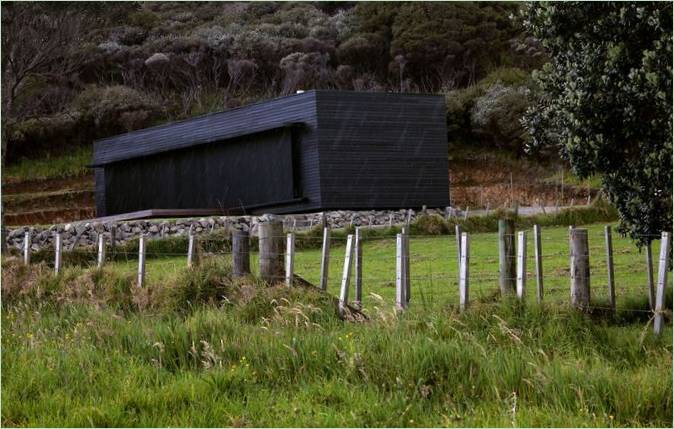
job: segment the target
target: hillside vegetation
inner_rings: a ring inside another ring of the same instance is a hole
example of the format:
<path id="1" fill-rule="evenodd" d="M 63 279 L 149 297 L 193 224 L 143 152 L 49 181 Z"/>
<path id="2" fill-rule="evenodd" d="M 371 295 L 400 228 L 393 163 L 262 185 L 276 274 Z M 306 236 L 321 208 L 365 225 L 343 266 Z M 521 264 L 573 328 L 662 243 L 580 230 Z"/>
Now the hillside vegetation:
<path id="1" fill-rule="evenodd" d="M 135 2 L 119 3 L 72 3 L 68 4 L 10 3 L 2 5 L 3 59 L 3 115 L 7 161 L 11 164 L 24 156 L 32 158 L 78 146 L 88 146 L 93 139 L 289 93 L 298 89 L 333 88 L 348 90 L 448 93 L 450 134 L 475 137 L 487 143 L 507 146 L 522 137 L 516 121 L 500 117 L 504 110 L 517 116 L 528 99 L 523 86 L 530 70 L 542 61 L 534 40 L 524 37 L 515 18 L 519 6 L 513 3 L 259 2 Z M 470 92 L 453 92 L 468 87 L 475 87 Z M 10 37 L 21 29 L 22 37 Z"/>

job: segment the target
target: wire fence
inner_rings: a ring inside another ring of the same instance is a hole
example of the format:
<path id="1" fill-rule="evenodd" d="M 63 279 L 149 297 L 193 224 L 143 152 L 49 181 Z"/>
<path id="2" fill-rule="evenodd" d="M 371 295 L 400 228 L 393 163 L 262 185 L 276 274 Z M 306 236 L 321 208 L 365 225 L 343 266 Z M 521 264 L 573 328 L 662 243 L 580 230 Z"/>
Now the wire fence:
<path id="1" fill-rule="evenodd" d="M 502 283 L 520 284 L 522 301 L 536 305 L 540 294 L 544 303 L 568 304 L 570 300 L 572 277 L 589 282 L 591 300 L 586 307 L 597 310 L 613 311 L 613 295 L 620 312 L 654 313 L 653 291 L 656 287 L 660 259 L 655 255 L 649 260 L 645 248 L 639 249 L 629 239 L 616 235 L 612 241 L 612 276 L 610 274 L 605 231 L 597 226 L 587 229 L 587 253 L 575 254 L 589 259 L 589 277 L 571 273 L 570 231 L 563 228 L 542 229 L 539 240 L 542 253 L 534 254 L 534 233 L 526 234 L 526 254 L 520 257 L 516 251 L 501 256 L 499 252 L 499 236 L 495 233 L 471 233 L 470 257 L 467 262 L 469 277 L 469 302 L 491 303 L 500 301 Z M 456 235 L 435 236 L 408 234 L 409 252 L 402 255 L 408 271 L 409 305 L 429 309 L 460 305 L 461 292 L 460 251 Z M 361 254 L 361 269 L 349 272 L 346 295 L 351 303 L 355 298 L 354 284 L 360 284 L 362 298 L 358 304 L 366 311 L 376 306 L 400 304 L 395 290 L 399 282 L 397 271 L 399 258 L 396 237 L 384 236 L 361 236 L 358 244 Z M 309 248 L 292 253 L 292 274 L 318 287 L 324 274 L 326 291 L 335 296 L 344 296 L 346 247 L 350 237 L 336 236 L 322 237 L 306 236 L 301 238 Z M 201 235 L 195 242 L 195 249 L 173 250 L 143 250 L 144 282 L 162 282 L 186 269 L 188 256 L 198 254 L 201 261 L 210 259 L 230 265 L 234 255 L 231 245 L 222 247 L 222 239 Z M 75 248 L 75 252 L 91 264 L 113 264 L 117 271 L 139 273 L 139 252 L 126 249 L 113 250 L 106 242 L 102 262 L 99 249 L 89 247 Z M 287 233 L 266 237 L 276 241 L 277 252 L 266 257 L 254 250 L 248 254 L 253 274 L 260 275 L 259 266 L 262 261 L 275 262 L 280 269 L 266 278 L 280 282 L 287 281 L 286 241 Z M 504 263 L 518 266 L 524 262 L 525 269 L 519 274 L 512 268 L 510 276 L 502 274 Z M 649 235 L 654 250 L 660 247 L 660 235 Z M 517 243 L 519 233 L 500 235 Z M 663 290 L 669 289 L 666 267 Z M 326 251 L 328 255 L 325 273 L 323 268 Z M 64 262 L 57 262 L 54 248 L 54 266 Z M 665 307 L 672 308 L 667 301 Z M 540 269 L 542 276 L 536 276 Z"/>

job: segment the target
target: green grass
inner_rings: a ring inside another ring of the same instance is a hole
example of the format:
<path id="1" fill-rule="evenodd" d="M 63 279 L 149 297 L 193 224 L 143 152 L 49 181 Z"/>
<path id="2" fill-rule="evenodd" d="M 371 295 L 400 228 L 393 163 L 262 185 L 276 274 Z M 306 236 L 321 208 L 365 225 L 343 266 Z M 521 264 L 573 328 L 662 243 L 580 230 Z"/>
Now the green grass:
<path id="1" fill-rule="evenodd" d="M 574 186 L 583 188 L 600 189 L 601 187 L 601 175 L 594 175 L 585 179 L 580 179 L 569 170 L 564 169 L 563 180 L 565 186 Z M 546 183 L 559 185 L 562 181 L 562 174 L 561 170 L 557 170 L 554 174 L 544 180 Z"/>
<path id="2" fill-rule="evenodd" d="M 187 270 L 183 256 L 148 259 L 148 285 L 142 292 L 133 286 L 136 260 L 111 262 L 102 273 L 87 267 L 69 267 L 56 279 L 44 262 L 26 269 L 9 260 L 3 262 L 2 360 L 2 423 L 6 426 L 592 426 L 670 426 L 672 418 L 672 332 L 669 322 L 662 338 L 653 337 L 647 314 L 627 311 L 646 307 L 642 258 L 627 240 L 614 236 L 617 285 L 621 310 L 615 319 L 604 314 L 583 315 L 568 309 L 567 228 L 544 228 L 543 233 L 547 290 L 544 306 L 532 302 L 534 281 L 530 278 L 527 305 L 495 301 L 497 262 L 495 233 L 471 233 L 472 307 L 464 314 L 456 312 L 456 256 L 453 236 L 411 237 L 412 306 L 402 316 L 393 311 L 394 251 L 392 239 L 378 236 L 364 243 L 365 311 L 371 319 L 363 323 L 341 321 L 329 296 L 307 288 L 264 287 L 255 278 L 231 280 L 226 256 L 204 257 L 199 268 Z M 603 258 L 600 224 L 589 228 L 594 301 L 601 302 Z M 297 252 L 296 272 L 311 281 L 317 281 L 319 250 L 308 249 Z M 329 293 L 337 294 L 344 248 L 342 237 L 333 245 Z"/>
<path id="3" fill-rule="evenodd" d="M 458 304 L 458 268 L 455 235 L 429 236 L 412 235 L 410 247 L 412 291 L 414 303 L 430 309 Z M 363 300 L 366 308 L 377 305 L 382 297 L 385 303 L 393 305 L 395 298 L 395 237 L 381 235 L 370 237 L 365 234 L 363 246 Z M 542 232 L 542 258 L 544 277 L 544 300 L 563 304 L 568 301 L 569 287 L 568 227 L 543 227 Z M 639 251 L 629 239 L 621 237 L 613 231 L 615 286 L 619 306 L 647 296 L 647 277 L 645 253 Z M 496 233 L 471 233 L 470 277 L 471 281 L 470 293 L 472 300 L 492 301 L 498 286 L 498 253 Z M 592 295 L 594 304 L 599 307 L 605 306 L 608 300 L 607 271 L 604 247 L 604 224 L 593 224 L 586 226 L 589 236 Z M 296 252 L 295 273 L 314 284 L 319 284 L 321 251 L 318 247 L 322 239 L 316 235 L 305 239 L 308 249 Z M 151 259 L 147 266 L 147 278 L 149 283 L 161 283 L 177 275 L 186 265 L 185 249 L 178 255 Z M 336 297 L 339 293 L 345 249 L 346 237 L 333 233 L 331 248 L 328 291 Z M 527 231 L 527 286 L 527 301 L 533 304 L 536 300 L 533 249 L 533 232 Z M 114 262 L 115 270 L 131 275 L 136 273 L 137 261 L 132 250 L 128 260 Z M 251 265 L 255 273 L 258 266 L 258 254 L 252 251 Z M 228 254 L 209 257 L 227 263 L 230 258 Z M 657 239 L 653 244 L 654 254 L 660 248 Z M 176 253 L 181 249 L 171 248 L 169 252 Z M 186 240 L 182 248 L 187 249 Z"/>
<path id="4" fill-rule="evenodd" d="M 92 149 L 88 147 L 74 149 L 67 154 L 37 159 L 23 159 L 14 164 L 8 165 L 3 169 L 3 179 L 21 181 L 53 179 L 60 179 L 81 176 L 91 172 L 86 166 L 91 163 L 92 157 Z"/>

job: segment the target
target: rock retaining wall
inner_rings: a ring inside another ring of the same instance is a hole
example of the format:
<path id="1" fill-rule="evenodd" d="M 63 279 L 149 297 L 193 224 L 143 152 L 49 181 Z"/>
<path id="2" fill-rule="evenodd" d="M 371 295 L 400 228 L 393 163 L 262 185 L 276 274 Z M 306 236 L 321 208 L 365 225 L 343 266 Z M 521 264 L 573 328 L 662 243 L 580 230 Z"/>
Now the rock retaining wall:
<path id="1" fill-rule="evenodd" d="M 120 243 L 136 238 L 142 233 L 152 238 L 160 238 L 177 235 L 186 235 L 191 226 L 195 234 L 207 234 L 218 230 L 235 228 L 249 230 L 252 235 L 256 235 L 260 216 L 223 216 L 193 219 L 159 220 L 139 220 L 115 222 L 116 228 L 116 241 Z M 324 216 L 326 224 L 333 228 L 342 228 L 350 225 L 368 227 L 402 224 L 416 219 L 417 213 L 411 210 L 402 209 L 395 211 L 337 211 L 283 216 L 285 230 L 289 231 L 309 229 L 322 223 Z M 100 233 L 110 234 L 113 223 L 88 222 L 84 223 L 73 223 L 42 228 L 27 226 L 10 229 L 7 234 L 7 243 L 9 247 L 22 248 L 26 230 L 31 232 L 32 250 L 38 250 L 46 246 L 53 246 L 54 232 L 61 232 L 64 249 L 70 249 L 81 246 L 94 246 Z M 445 209 L 427 209 L 426 213 L 433 213 L 445 216 L 459 214 L 450 208 Z"/>

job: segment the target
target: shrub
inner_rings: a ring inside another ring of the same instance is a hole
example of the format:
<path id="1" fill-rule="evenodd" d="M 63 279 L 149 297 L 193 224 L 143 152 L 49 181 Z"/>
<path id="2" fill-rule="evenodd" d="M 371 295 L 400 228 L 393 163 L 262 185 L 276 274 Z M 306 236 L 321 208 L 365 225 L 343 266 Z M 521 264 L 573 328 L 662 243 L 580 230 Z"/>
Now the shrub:
<path id="1" fill-rule="evenodd" d="M 487 87 L 497 84 L 501 84 L 507 86 L 517 86 L 524 85 L 529 81 L 531 76 L 529 73 L 522 69 L 514 67 L 500 67 L 489 73 L 485 78 L 480 81 L 480 84 Z"/>
<path id="2" fill-rule="evenodd" d="M 206 260 L 202 263 L 192 268 L 184 268 L 172 283 L 162 287 L 161 296 L 158 306 L 170 311 L 184 312 L 197 305 L 204 304 L 218 305 L 231 300 L 234 294 L 234 290 L 230 267 L 221 261 L 211 260 Z"/>
<path id="3" fill-rule="evenodd" d="M 147 37 L 147 31 L 141 27 L 126 26 L 115 29 L 112 33 L 112 40 L 121 44 L 129 46 L 134 45 L 139 45 L 143 43 Z"/>
<path id="4" fill-rule="evenodd" d="M 497 84 L 488 88 L 482 96 L 476 99 L 471 111 L 471 126 L 473 133 L 483 141 L 495 147 L 511 149 L 520 154 L 524 153 L 524 146 L 528 140 L 529 136 L 521 123 L 521 119 L 529 106 L 530 102 L 528 90 L 524 87 L 509 87 Z"/>
<path id="5" fill-rule="evenodd" d="M 159 17 L 154 13 L 148 10 L 140 10 L 129 14 L 128 20 L 131 24 L 135 26 L 141 27 L 148 30 L 152 29 L 159 21 Z"/>
<path id="6" fill-rule="evenodd" d="M 447 109 L 447 123 L 448 139 L 450 143 L 467 143 L 472 139 L 471 116 L 471 111 L 477 98 L 483 95 L 485 90 L 482 86 L 476 85 L 465 88 L 454 90 L 447 93 L 445 98 Z"/>
<path id="7" fill-rule="evenodd" d="M 71 111 L 47 116 L 32 118 L 8 124 L 6 130 L 8 142 L 5 161 L 10 164 L 21 158 L 35 158 L 37 154 L 57 154 L 62 154 L 64 150 L 90 142 L 82 132 L 83 115 L 76 111 Z"/>
<path id="8" fill-rule="evenodd" d="M 416 234 L 435 235 L 446 234 L 448 231 L 448 227 L 446 222 L 440 215 L 434 214 L 423 214 L 418 216 L 415 222 L 410 226 L 411 232 Z"/>
<path id="9" fill-rule="evenodd" d="M 145 94 L 126 86 L 116 85 L 105 87 L 91 86 L 80 93 L 73 103 L 73 107 L 83 115 L 86 121 L 90 121 L 94 128 L 92 132 L 96 135 L 108 135 L 133 130 L 123 128 L 121 118 L 125 121 L 127 126 L 136 127 L 148 126 L 151 121 L 160 116 L 160 108 L 158 103 Z M 132 112 L 143 113 L 143 115 L 131 117 L 123 114 Z"/>

